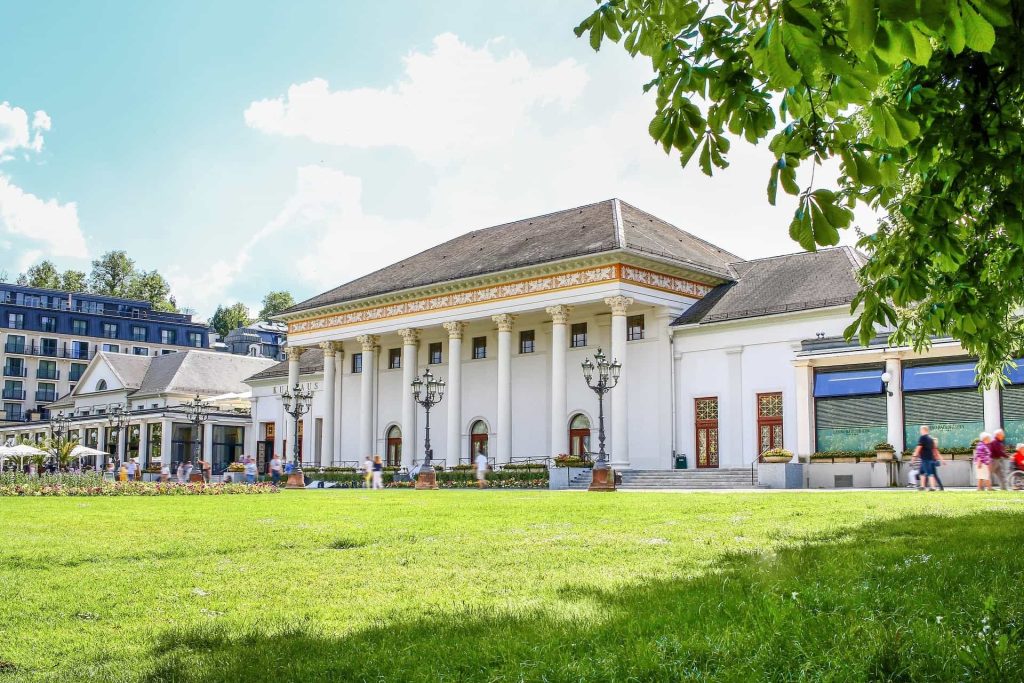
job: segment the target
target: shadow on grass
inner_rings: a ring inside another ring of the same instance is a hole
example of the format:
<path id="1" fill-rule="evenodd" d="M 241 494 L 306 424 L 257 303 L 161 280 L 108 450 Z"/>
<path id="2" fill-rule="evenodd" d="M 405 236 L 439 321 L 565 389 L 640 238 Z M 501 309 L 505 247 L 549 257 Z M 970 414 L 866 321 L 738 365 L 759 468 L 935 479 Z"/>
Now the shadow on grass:
<path id="1" fill-rule="evenodd" d="M 408 619 L 336 637 L 317 636 L 316 628 L 274 636 L 228 633 L 216 628 L 169 633 L 156 649 L 149 680 L 206 682 L 234 680 L 316 681 L 466 681 L 891 680 L 1021 680 L 1024 657 L 1024 591 L 1012 590 L 1020 580 L 1023 514 L 995 512 L 961 517 L 919 516 L 858 529 L 768 555 L 729 556 L 718 563 L 713 572 L 692 579 L 642 581 L 628 590 L 607 591 L 581 586 L 563 590 L 543 612 L 511 614 L 492 611 L 410 614 Z"/>

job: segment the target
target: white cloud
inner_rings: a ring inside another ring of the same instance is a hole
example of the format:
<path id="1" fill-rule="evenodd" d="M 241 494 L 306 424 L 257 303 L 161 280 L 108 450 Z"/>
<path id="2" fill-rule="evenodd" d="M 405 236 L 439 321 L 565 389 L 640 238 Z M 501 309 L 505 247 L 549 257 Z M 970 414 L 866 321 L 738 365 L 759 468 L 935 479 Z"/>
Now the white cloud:
<path id="1" fill-rule="evenodd" d="M 404 77 L 393 85 L 381 89 L 363 88 L 331 92 L 327 81 L 319 78 L 290 86 L 286 96 L 253 102 L 244 113 L 247 125 L 266 133 L 306 137 L 316 142 L 364 148 L 390 146 L 409 148 L 421 159 L 439 161 L 499 145 L 520 132 L 538 107 L 555 104 L 563 109 L 576 100 L 588 80 L 584 68 L 570 58 L 550 67 L 534 67 L 522 52 L 514 50 L 499 56 L 492 48 L 497 41 L 475 50 L 450 33 L 435 37 L 431 53 L 412 53 L 406 56 Z"/>
<path id="2" fill-rule="evenodd" d="M 436 38 L 429 52 L 408 54 L 402 76 L 386 87 L 332 90 L 323 78 L 292 85 L 284 96 L 253 102 L 244 113 L 248 126 L 269 134 L 306 138 L 318 143 L 367 149 L 389 147 L 404 149 L 431 172 L 429 183 L 403 186 L 397 183 L 388 165 L 357 178 L 338 170 L 302 168 L 295 193 L 271 225 L 292 235 L 288 244 L 291 287 L 303 283 L 322 291 L 469 230 L 618 196 L 747 258 L 799 250 L 786 234 L 794 203 L 780 197 L 779 207 L 768 206 L 765 190 L 772 156 L 766 146 L 733 145 L 732 167 L 709 179 L 693 167 L 681 170 L 676 156 L 666 156 L 646 133 L 654 108 L 652 96 L 643 94 L 640 87 L 650 76 L 646 66 L 613 51 L 590 55 L 586 66 L 569 58 L 552 66 L 534 65 L 521 51 L 500 51 L 497 40 L 475 49 L 447 33 Z M 416 196 L 426 208 L 413 220 L 398 220 L 364 208 L 363 187 L 387 187 L 395 197 Z M 269 257 L 279 260 L 278 241 Z"/>
<path id="3" fill-rule="evenodd" d="M 16 237 L 19 244 L 38 244 L 45 248 L 47 256 L 83 258 L 87 251 L 85 241 L 80 226 L 75 202 L 61 203 L 54 199 L 44 200 L 11 183 L 8 178 L 0 173 L 0 232 Z"/>
<path id="4" fill-rule="evenodd" d="M 43 145 L 42 131 L 49 131 L 51 127 L 51 121 L 47 113 L 41 110 L 35 112 L 30 126 L 27 112 L 22 108 L 13 106 L 6 102 L 0 102 L 0 161 L 9 158 L 9 153 L 19 149 L 40 152 Z"/>

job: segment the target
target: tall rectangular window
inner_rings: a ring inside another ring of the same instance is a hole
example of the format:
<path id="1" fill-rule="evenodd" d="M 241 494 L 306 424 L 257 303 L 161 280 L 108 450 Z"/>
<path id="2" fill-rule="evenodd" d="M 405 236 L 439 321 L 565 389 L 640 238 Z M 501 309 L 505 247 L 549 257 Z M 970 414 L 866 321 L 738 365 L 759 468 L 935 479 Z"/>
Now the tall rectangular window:
<path id="1" fill-rule="evenodd" d="M 571 333 L 570 346 L 573 348 L 579 348 L 587 346 L 587 323 L 583 322 L 581 323 L 573 323 L 571 326 Z"/>
<path id="2" fill-rule="evenodd" d="M 429 364 L 438 364 L 442 363 L 442 342 L 434 342 L 429 344 L 428 350 L 429 358 Z"/>
<path id="3" fill-rule="evenodd" d="M 356 353 L 352 355 L 351 366 L 351 372 L 354 374 L 362 373 L 363 367 L 363 360 L 362 353 Z"/>
<path id="4" fill-rule="evenodd" d="M 37 386 L 36 396 L 36 400 L 42 402 L 51 402 L 57 400 L 56 385 L 53 383 L 40 382 Z"/>
<path id="5" fill-rule="evenodd" d="M 146 341 L 147 335 L 147 329 L 145 326 L 137 325 L 133 325 L 131 328 L 131 337 L 132 341 Z"/>
<path id="6" fill-rule="evenodd" d="M 87 366 L 86 364 L 78 363 L 71 363 L 69 377 L 69 382 L 76 382 L 80 379 L 84 372 Z"/>
<path id="7" fill-rule="evenodd" d="M 52 316 L 42 315 L 40 317 L 40 329 L 44 332 L 56 332 L 57 322 L 56 317 Z"/>
<path id="8" fill-rule="evenodd" d="M 8 313 L 8 327 L 14 329 L 24 329 L 24 315 L 20 313 Z"/>
<path id="9" fill-rule="evenodd" d="M 77 335 L 88 336 L 88 321 L 83 319 L 72 319 L 72 330 L 73 334 Z"/>
<path id="10" fill-rule="evenodd" d="M 106 338 L 116 339 L 118 336 L 118 326 L 116 323 L 112 323 L 104 322 L 102 326 L 102 336 Z"/>
<path id="11" fill-rule="evenodd" d="M 188 332 L 188 345 L 192 347 L 201 348 L 203 344 L 202 337 L 202 333 L 198 332 Z"/>
<path id="12" fill-rule="evenodd" d="M 696 467 L 701 468 L 717 468 L 719 464 L 718 421 L 718 397 L 695 398 Z"/>
<path id="13" fill-rule="evenodd" d="M 58 346 L 57 339 L 49 338 L 40 338 L 39 354 L 41 355 L 54 357 L 58 355 Z"/>
<path id="14" fill-rule="evenodd" d="M 388 369 L 397 369 L 401 368 L 401 355 L 402 351 L 401 348 L 392 348 L 388 350 Z"/>
<path id="15" fill-rule="evenodd" d="M 40 379 L 59 379 L 59 374 L 56 365 L 56 361 L 39 360 L 36 376 Z"/>
<path id="16" fill-rule="evenodd" d="M 74 340 L 71 345 L 70 357 L 79 360 L 89 360 L 89 343 L 85 341 Z"/>
<path id="17" fill-rule="evenodd" d="M 757 422 L 759 455 L 773 448 L 783 448 L 783 401 L 781 392 L 757 394 Z"/>
<path id="18" fill-rule="evenodd" d="M 10 353 L 25 353 L 25 337 L 22 335 L 8 335 L 5 347 L 5 352 Z"/>
<path id="19" fill-rule="evenodd" d="M 176 344 L 176 330 L 170 329 L 160 329 L 161 339 L 161 343 L 166 344 Z"/>
<path id="20" fill-rule="evenodd" d="M 535 330 L 522 330 L 519 335 L 520 347 L 520 353 L 523 354 L 534 353 L 535 349 Z"/>
<path id="21" fill-rule="evenodd" d="M 645 325 L 645 319 L 643 314 L 627 316 L 627 341 L 635 341 L 644 339 Z"/>
<path id="22" fill-rule="evenodd" d="M 472 340 L 472 359 L 482 359 L 486 358 L 487 352 L 487 337 L 474 337 Z"/>

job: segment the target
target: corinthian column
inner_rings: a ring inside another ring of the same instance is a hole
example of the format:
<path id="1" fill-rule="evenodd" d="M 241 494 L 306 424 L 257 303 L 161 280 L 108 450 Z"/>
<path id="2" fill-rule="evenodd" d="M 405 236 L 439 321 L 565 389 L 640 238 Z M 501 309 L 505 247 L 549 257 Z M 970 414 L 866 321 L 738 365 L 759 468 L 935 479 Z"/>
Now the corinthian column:
<path id="1" fill-rule="evenodd" d="M 498 327 L 497 407 L 497 441 L 498 451 L 495 456 L 496 462 L 509 463 L 512 453 L 511 379 L 511 336 L 514 316 L 507 314 L 499 314 L 491 317 Z"/>
<path id="2" fill-rule="evenodd" d="M 461 349 L 462 340 L 465 324 L 461 322 L 456 321 L 442 324 L 449 334 L 448 356 L 447 407 L 446 456 L 446 466 L 451 467 L 458 465 L 461 446 L 461 358 L 462 354 Z"/>
<path id="3" fill-rule="evenodd" d="M 318 345 L 323 353 L 323 372 L 324 408 L 321 437 L 320 460 L 318 464 L 322 466 L 334 464 L 334 430 L 336 406 L 336 374 L 337 368 L 335 356 L 336 342 L 323 342 Z"/>
<path id="4" fill-rule="evenodd" d="M 374 454 L 373 411 L 374 405 L 374 377 L 376 373 L 376 352 L 379 339 L 378 335 L 361 335 L 356 338 L 362 347 L 361 407 L 360 424 L 360 451 L 358 455 L 360 460 L 366 456 Z"/>
<path id="5" fill-rule="evenodd" d="M 286 349 L 288 364 L 288 377 L 287 384 L 285 388 L 286 392 L 292 392 L 296 384 L 298 384 L 300 375 L 300 358 L 304 350 L 303 347 L 293 346 L 289 345 Z M 285 461 L 294 460 L 295 445 L 297 437 L 295 430 L 295 422 L 287 417 L 285 419 L 285 435 L 287 446 L 287 452 L 283 454 Z"/>
<path id="6" fill-rule="evenodd" d="M 407 468 L 411 467 L 414 459 L 416 438 L 416 404 L 411 391 L 411 385 L 418 372 L 417 363 L 417 353 L 419 338 L 419 330 L 410 328 L 397 331 L 403 341 L 402 362 L 402 369 L 403 383 L 401 389 L 402 421 L 401 425 L 402 443 L 401 465 Z"/>
<path id="7" fill-rule="evenodd" d="M 552 317 L 551 354 L 551 390 L 549 455 L 553 456 L 568 453 L 567 409 L 566 368 L 567 340 L 567 324 L 571 309 L 567 306 L 559 305 L 546 308 L 546 312 Z"/>
<path id="8" fill-rule="evenodd" d="M 622 365 L 618 386 L 611 390 L 611 416 L 612 420 L 611 441 L 611 464 L 613 469 L 625 469 L 629 467 L 628 440 L 628 411 L 627 388 L 629 371 L 628 366 L 626 336 L 626 316 L 628 307 L 633 304 L 633 298 L 622 296 L 605 298 L 605 304 L 612 309 L 611 334 L 611 354 L 613 360 L 618 360 Z"/>

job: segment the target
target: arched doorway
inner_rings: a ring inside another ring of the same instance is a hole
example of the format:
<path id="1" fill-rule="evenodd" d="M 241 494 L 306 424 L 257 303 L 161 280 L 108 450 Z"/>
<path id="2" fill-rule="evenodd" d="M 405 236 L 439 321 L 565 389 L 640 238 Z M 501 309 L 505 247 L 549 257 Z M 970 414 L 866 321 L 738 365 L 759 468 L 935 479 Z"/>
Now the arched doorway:
<path id="1" fill-rule="evenodd" d="M 386 437 L 386 455 L 385 462 L 386 466 L 398 467 L 401 466 L 402 452 L 402 436 L 400 426 L 394 425 L 387 430 Z"/>
<path id="2" fill-rule="evenodd" d="M 573 456 L 584 457 L 590 450 L 591 425 L 588 417 L 582 413 L 578 413 L 571 419 L 569 427 L 569 454 Z"/>
<path id="3" fill-rule="evenodd" d="M 478 420 L 472 423 L 470 430 L 470 444 L 469 463 L 474 463 L 478 454 L 482 453 L 485 457 L 488 456 L 488 441 L 489 429 L 487 423 L 482 420 Z"/>

